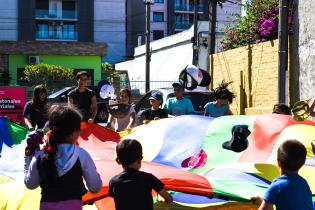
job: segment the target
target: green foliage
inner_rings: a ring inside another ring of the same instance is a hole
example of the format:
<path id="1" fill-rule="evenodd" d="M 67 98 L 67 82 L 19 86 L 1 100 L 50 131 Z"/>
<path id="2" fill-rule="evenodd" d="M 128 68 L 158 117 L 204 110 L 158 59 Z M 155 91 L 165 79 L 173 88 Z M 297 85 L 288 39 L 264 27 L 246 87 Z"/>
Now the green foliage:
<path id="1" fill-rule="evenodd" d="M 277 36 L 277 24 L 273 30 L 271 35 L 265 38 L 262 33 L 263 29 L 261 27 L 265 20 L 271 19 L 275 23 L 277 23 L 278 14 L 278 0 L 252 0 L 241 4 L 246 13 L 244 16 L 240 15 L 236 15 L 236 20 L 234 26 L 226 28 L 225 33 L 225 37 L 222 43 L 222 48 L 225 50 L 231 49 L 263 41 L 273 39 Z"/>
<path id="2" fill-rule="evenodd" d="M 75 83 L 73 82 L 74 76 L 73 69 L 60 66 L 56 65 L 52 65 L 41 63 L 40 64 L 32 65 L 27 65 L 24 72 L 25 76 L 24 79 L 30 83 L 30 85 L 34 86 L 40 84 L 44 84 L 47 88 L 48 92 L 52 92 L 61 88 L 67 86 L 73 85 Z"/>
<path id="3" fill-rule="evenodd" d="M 114 71 L 114 69 L 113 65 L 107 62 L 103 63 L 101 65 L 102 72 L 106 73 L 109 72 Z"/>

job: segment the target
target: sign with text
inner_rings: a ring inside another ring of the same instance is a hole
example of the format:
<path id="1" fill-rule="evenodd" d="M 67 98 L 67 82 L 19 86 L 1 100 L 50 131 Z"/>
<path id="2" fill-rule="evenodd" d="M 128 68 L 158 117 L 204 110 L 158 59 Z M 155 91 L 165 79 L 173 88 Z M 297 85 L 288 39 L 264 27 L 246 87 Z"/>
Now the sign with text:
<path id="1" fill-rule="evenodd" d="M 26 102 L 26 88 L 22 87 L 0 87 L 0 116 L 6 116 L 10 118 L 12 120 L 19 123 L 23 122 L 23 112 L 24 106 Z"/>

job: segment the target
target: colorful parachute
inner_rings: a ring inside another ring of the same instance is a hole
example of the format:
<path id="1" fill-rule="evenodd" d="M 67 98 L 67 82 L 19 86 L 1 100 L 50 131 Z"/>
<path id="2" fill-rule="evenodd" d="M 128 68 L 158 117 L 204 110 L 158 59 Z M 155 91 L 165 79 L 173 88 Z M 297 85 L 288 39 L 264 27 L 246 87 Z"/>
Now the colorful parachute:
<path id="1" fill-rule="evenodd" d="M 140 141 L 144 149 L 144 162 L 142 170 L 153 173 L 165 183 L 167 189 L 171 190 L 175 203 L 168 205 L 155 203 L 155 209 L 243 209 L 258 209 L 249 201 L 252 196 L 262 196 L 272 180 L 279 175 L 276 163 L 276 152 L 280 144 L 287 139 L 297 139 L 307 147 L 307 161 L 300 173 L 308 182 L 313 193 L 315 192 L 315 182 L 312 176 L 315 172 L 314 157 L 311 147 L 311 142 L 314 138 L 315 128 L 315 123 L 310 121 L 296 122 L 289 116 L 271 114 L 269 115 L 247 116 L 226 116 L 213 119 L 208 117 L 198 116 L 181 116 L 176 118 L 153 121 L 148 124 L 137 127 L 130 132 L 124 132 L 120 133 L 123 139 L 128 138 L 134 138 Z M 0 160 L 0 198 L 0 208 L 5 208 L 9 206 L 39 206 L 39 189 L 31 192 L 37 195 L 36 199 L 30 199 L 21 179 L 23 175 L 23 160 L 24 144 L 22 140 L 26 134 L 26 130 L 19 126 L 0 117 L 0 141 L 3 145 Z M 90 152 L 101 175 L 104 185 L 102 190 L 98 195 L 86 194 L 82 199 L 87 203 L 95 201 L 95 206 L 87 206 L 102 209 L 114 209 L 113 201 L 108 196 L 108 182 L 111 177 L 122 170 L 115 162 L 115 146 L 120 137 L 116 134 L 97 125 L 84 124 L 79 144 Z M 244 124 L 249 126 L 251 134 L 248 138 L 249 146 L 244 152 L 236 153 L 222 148 L 222 143 L 231 139 L 231 130 L 233 125 Z"/>

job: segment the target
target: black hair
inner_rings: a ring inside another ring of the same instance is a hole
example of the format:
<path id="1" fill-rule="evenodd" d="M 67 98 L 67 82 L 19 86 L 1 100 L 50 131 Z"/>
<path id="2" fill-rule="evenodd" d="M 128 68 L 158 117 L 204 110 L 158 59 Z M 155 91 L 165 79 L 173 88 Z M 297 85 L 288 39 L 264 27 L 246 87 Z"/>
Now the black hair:
<path id="1" fill-rule="evenodd" d="M 117 157 L 120 163 L 121 163 L 124 168 L 126 168 L 131 164 L 140 159 L 142 159 L 142 155 L 143 155 L 142 151 L 142 147 L 140 143 L 136 140 L 132 139 L 127 139 L 120 142 L 119 143 L 116 147 L 116 151 Z"/>
<path id="2" fill-rule="evenodd" d="M 221 99 L 224 95 L 224 98 L 228 99 L 229 103 L 232 103 L 233 102 L 233 98 L 237 97 L 236 96 L 235 93 L 231 92 L 228 88 L 228 86 L 232 83 L 233 83 L 232 81 L 227 83 L 223 80 L 214 91 L 214 96 L 216 100 Z"/>
<path id="3" fill-rule="evenodd" d="M 304 145 L 298 141 L 296 140 L 288 140 L 283 143 L 280 146 L 278 150 L 277 155 L 278 160 L 280 163 L 281 168 L 286 169 L 292 171 L 297 171 L 304 165 L 306 158 L 307 151 Z"/>
<path id="4" fill-rule="evenodd" d="M 32 98 L 32 104 L 35 108 L 39 108 L 45 106 L 47 103 L 47 91 L 44 85 L 38 85 L 34 87 Z M 45 93 L 46 95 L 46 97 L 44 101 L 41 101 L 40 98 L 40 93 Z"/>
<path id="5" fill-rule="evenodd" d="M 68 107 L 64 105 L 53 105 L 49 111 L 49 125 L 50 131 L 49 137 L 46 142 L 44 149 L 44 154 L 41 158 L 39 162 L 39 173 L 41 181 L 50 181 L 48 182 L 54 181 L 57 176 L 57 172 L 55 162 L 55 157 L 57 150 L 57 145 L 63 143 L 68 143 L 67 138 L 76 131 L 80 131 L 80 125 L 82 117 L 80 113 L 76 109 Z"/>
<path id="6" fill-rule="evenodd" d="M 291 115 L 291 111 L 290 107 L 285 104 L 281 103 L 277 104 L 275 104 L 273 108 L 273 113 L 278 114 L 280 114 Z"/>
<path id="7" fill-rule="evenodd" d="M 80 71 L 76 74 L 76 78 L 77 80 L 80 79 L 81 76 L 84 75 L 86 75 L 89 79 L 90 77 L 90 76 L 88 72 L 86 71 Z"/>

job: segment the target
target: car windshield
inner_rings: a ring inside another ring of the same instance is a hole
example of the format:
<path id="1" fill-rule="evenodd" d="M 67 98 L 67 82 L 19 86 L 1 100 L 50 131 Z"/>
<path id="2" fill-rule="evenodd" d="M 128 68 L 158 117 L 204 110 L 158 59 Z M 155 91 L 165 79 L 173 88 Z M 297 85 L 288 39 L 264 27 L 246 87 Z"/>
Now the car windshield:
<path id="1" fill-rule="evenodd" d="M 58 96 L 68 90 L 72 88 L 73 87 L 65 87 L 67 88 L 62 88 L 64 89 L 59 90 L 56 92 L 55 92 L 48 96 L 48 98 L 54 98 Z"/>

